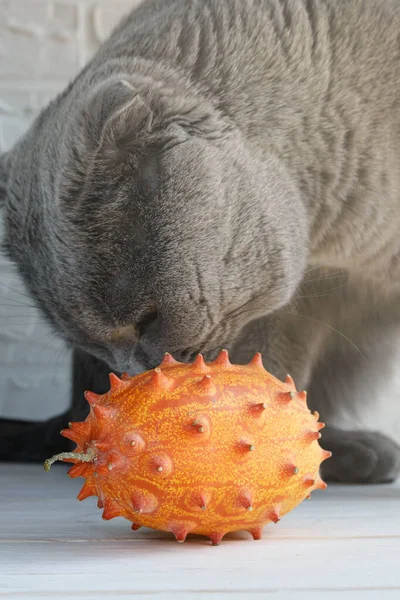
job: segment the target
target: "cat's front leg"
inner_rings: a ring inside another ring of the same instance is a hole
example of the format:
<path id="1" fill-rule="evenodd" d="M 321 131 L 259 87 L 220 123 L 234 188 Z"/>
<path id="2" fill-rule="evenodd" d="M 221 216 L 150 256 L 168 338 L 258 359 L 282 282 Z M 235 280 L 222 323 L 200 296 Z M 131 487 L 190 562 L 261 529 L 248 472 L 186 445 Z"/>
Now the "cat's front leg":
<path id="1" fill-rule="evenodd" d="M 0 461 L 35 462 L 42 462 L 51 455 L 67 451 L 72 451 L 75 446 L 73 442 L 60 435 L 60 430 L 67 427 L 69 421 L 81 421 L 86 418 L 89 408 L 84 396 L 84 390 L 90 390 L 100 394 L 105 393 L 109 388 L 109 382 L 108 375 L 111 370 L 105 363 L 80 350 L 75 350 L 73 357 L 73 375 L 72 404 L 69 410 L 46 421 L 40 422 L 25 422 L 9 421 L 0 418 Z"/>
<path id="2" fill-rule="evenodd" d="M 320 443 L 324 448 L 332 452 L 332 457 L 321 465 L 321 474 L 324 480 L 351 483 L 388 483 L 393 481 L 400 475 L 400 446 L 388 437 L 378 432 L 372 431 L 347 431 L 332 427 L 327 427 L 323 432 L 323 438 Z"/>
<path id="3" fill-rule="evenodd" d="M 323 463 L 321 469 L 322 475 L 325 480 L 352 483 L 386 483 L 395 480 L 400 474 L 400 449 L 398 433 L 398 403 L 396 399 L 395 381 L 392 382 L 393 392 L 389 393 L 391 382 L 391 364 L 396 365 L 396 348 L 399 342 L 396 323 L 389 327 L 382 321 L 367 321 L 364 317 L 359 320 L 353 319 L 349 337 L 356 346 L 352 346 L 342 337 L 332 337 L 322 353 L 313 371 L 308 388 L 310 409 L 318 411 L 327 425 L 322 431 L 321 446 L 332 452 L 332 457 Z"/>
<path id="4" fill-rule="evenodd" d="M 68 410 L 66 413 L 62 414 L 43 422 L 24 422 L 8 421 L 5 419 L 0 420 L 0 461 L 13 462 L 42 462 L 51 455 L 61 452 L 68 451 L 72 451 L 75 445 L 69 440 L 60 435 L 60 430 L 66 427 L 71 418 L 71 414 Z"/>

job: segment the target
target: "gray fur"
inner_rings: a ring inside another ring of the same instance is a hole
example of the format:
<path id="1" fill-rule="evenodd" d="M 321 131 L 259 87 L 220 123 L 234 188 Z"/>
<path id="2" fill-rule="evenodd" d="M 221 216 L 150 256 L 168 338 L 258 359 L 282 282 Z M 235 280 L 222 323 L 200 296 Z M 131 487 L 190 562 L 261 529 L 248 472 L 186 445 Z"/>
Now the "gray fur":
<path id="1" fill-rule="evenodd" d="M 400 187 L 400 3 L 392 0 L 148 0 L 119 25 L 88 66 L 45 111 L 5 159 L 3 171 L 6 230 L 5 247 L 18 266 L 34 298 L 56 330 L 73 345 L 94 354 L 116 370 L 135 372 L 155 366 L 166 349 L 184 361 L 201 351 L 210 359 L 223 346 L 231 349 L 234 361 L 245 362 L 254 351 L 263 350 L 265 365 L 280 378 L 290 371 L 299 386 L 309 387 L 311 404 L 333 425 L 326 437 L 328 445 L 347 449 L 343 459 L 331 460 L 326 474 L 333 479 L 375 481 L 393 479 L 400 468 L 400 447 L 384 436 L 360 432 L 361 442 L 353 433 L 332 428 L 339 413 L 363 400 L 367 383 L 380 381 L 398 339 Z M 364 470 L 355 459 L 349 473 L 347 458 L 366 446 Z M 367 464 L 371 454 L 378 457 L 379 469 Z M 330 290 L 340 269 L 342 285 Z"/>

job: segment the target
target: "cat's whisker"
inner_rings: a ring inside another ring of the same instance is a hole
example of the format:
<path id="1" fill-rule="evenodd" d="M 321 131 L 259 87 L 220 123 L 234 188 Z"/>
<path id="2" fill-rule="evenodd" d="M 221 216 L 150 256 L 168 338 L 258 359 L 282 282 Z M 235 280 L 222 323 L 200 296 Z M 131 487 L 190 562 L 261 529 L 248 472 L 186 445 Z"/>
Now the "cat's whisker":
<path id="1" fill-rule="evenodd" d="M 31 296 L 28 295 L 30 294 L 24 294 L 23 292 L 19 291 L 14 288 L 5 284 L 4 282 L 0 282 L 0 286 L 1 285 L 6 288 L 15 293 L 18 295 L 20 295 L 30 300 L 32 300 Z"/>
<path id="2" fill-rule="evenodd" d="M 337 271 L 330 273 L 321 275 L 321 276 L 313 278 L 314 279 L 307 279 L 305 278 L 301 280 L 300 285 L 304 285 L 305 284 L 318 282 L 326 280 L 335 279 L 339 278 L 346 277 L 348 276 L 347 272 L 343 271 Z M 293 283 L 293 280 L 290 282 Z"/>
<path id="3" fill-rule="evenodd" d="M 0 302 L 0 307 L 20 307 L 36 309 L 38 308 L 33 305 L 22 303 L 14 300 L 12 304 L 1 304 Z M 0 296 L 0 299 L 8 301 L 8 302 L 13 299 L 11 299 L 3 296 Z"/>
<path id="4" fill-rule="evenodd" d="M 12 311 L 1 311 L 2 307 L 3 308 L 0 304 L 0 318 L 14 318 L 18 319 L 23 318 L 30 318 L 38 320 L 38 321 L 43 320 L 43 318 L 37 311 L 30 313 L 29 311 L 22 314 L 20 312 L 11 310 Z M 19 307 L 9 307 L 13 309 Z"/>
<path id="5" fill-rule="evenodd" d="M 335 273 L 319 277 L 320 278 L 310 279 L 304 279 L 302 280 L 302 284 L 304 284 L 322 281 L 333 279 L 344 278 L 342 277 L 346 277 L 349 275 L 345 272 L 339 272 Z"/>
<path id="6" fill-rule="evenodd" d="M 323 267 L 324 266 L 323 263 L 319 263 L 321 264 L 316 265 L 305 270 L 305 274 L 316 270 Z"/>
<path id="7" fill-rule="evenodd" d="M 309 299 L 327 296 L 331 295 L 331 293 L 339 289 L 345 288 L 347 284 L 344 284 L 340 286 L 336 286 L 332 288 L 326 292 L 307 295 L 295 295 L 294 298 L 295 300 L 300 299 Z"/>
<path id="8" fill-rule="evenodd" d="M 287 312 L 283 313 L 294 317 L 298 317 L 310 320 L 322 325 L 326 327 L 334 332 L 338 334 L 350 344 L 360 354 L 367 364 L 369 364 L 368 360 L 359 347 L 349 338 L 339 330 L 332 326 L 328 324 L 313 317 L 307 316 L 309 315 L 305 315 L 298 313 Z"/>
<path id="9" fill-rule="evenodd" d="M 298 285 L 299 288 L 307 285 L 313 283 L 318 283 L 331 280 L 333 281 L 338 279 L 342 279 L 348 275 L 332 275 L 330 276 L 326 276 L 309 280 L 302 280 Z M 290 288 L 294 285 L 295 281 L 288 280 L 288 282 L 282 285 L 276 287 L 274 290 L 283 291 Z"/>
<path id="10" fill-rule="evenodd" d="M 34 323 L 38 323 L 43 322 L 41 318 L 38 318 L 34 321 L 32 321 L 30 316 L 23 316 L 19 317 L 15 315 L 9 316 L 0 315 L 0 319 L 6 320 L 7 322 L 11 322 L 15 324 L 22 321 L 23 319 L 24 324 Z"/>
<path id="11" fill-rule="evenodd" d="M 67 349 L 63 341 L 61 339 L 60 341 L 60 345 L 55 362 L 54 361 L 54 366 L 58 366 L 59 361 L 62 355 L 63 350 Z"/>
<path id="12" fill-rule="evenodd" d="M 60 341 L 58 337 L 55 332 L 50 331 L 50 332 L 47 333 L 47 338 L 48 338 L 39 355 L 39 357 L 41 357 L 48 346 L 55 338 L 57 340 L 55 341 Z"/>

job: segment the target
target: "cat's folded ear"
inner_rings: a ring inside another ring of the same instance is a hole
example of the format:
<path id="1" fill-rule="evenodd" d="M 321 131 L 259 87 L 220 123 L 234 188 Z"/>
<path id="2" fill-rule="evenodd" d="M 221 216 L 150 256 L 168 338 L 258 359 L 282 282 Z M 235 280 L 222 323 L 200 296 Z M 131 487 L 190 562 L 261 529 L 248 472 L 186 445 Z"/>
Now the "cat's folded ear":
<path id="1" fill-rule="evenodd" d="M 81 103 L 71 127 L 71 137 L 67 146 L 67 153 L 58 193 L 59 200 L 69 206 L 71 199 L 79 197 L 84 189 L 97 196 L 101 195 L 99 189 L 107 179 L 108 172 L 113 173 L 130 158 L 134 162 L 138 147 L 149 136 L 153 115 L 148 103 L 144 100 L 128 76 L 111 77 L 95 87 Z"/>
<path id="2" fill-rule="evenodd" d="M 143 76 L 121 74 L 106 80 L 94 88 L 83 101 L 71 129 L 72 135 L 67 149 L 68 153 L 59 191 L 59 199 L 69 201 L 73 197 L 79 196 L 84 191 L 98 197 L 104 194 L 104 183 L 116 179 L 105 176 L 111 173 L 115 175 L 119 169 L 127 166 L 132 174 L 136 172 L 139 177 L 148 172 L 146 161 L 152 161 L 164 149 L 183 142 L 192 137 L 214 138 L 221 135 L 224 127 L 213 107 L 202 101 L 185 93 L 180 94 L 173 88 Z"/>
<path id="3" fill-rule="evenodd" d="M 100 162 L 112 164 L 120 162 L 129 154 L 135 151 L 140 140 L 150 132 L 153 116 L 152 111 L 128 77 L 120 77 L 107 80 L 95 88 L 84 104 L 78 117 L 78 126 L 77 133 L 79 137 L 78 141 L 82 152 L 97 153 Z"/>
<path id="4" fill-rule="evenodd" d="M 143 149 L 151 145 L 156 146 L 171 142 L 171 138 L 180 141 L 191 136 L 212 138 L 219 137 L 226 126 L 220 120 L 215 109 L 207 103 L 187 94 L 180 94 L 175 90 L 160 83 L 138 75 L 120 75 L 105 81 L 95 88 L 85 101 L 78 118 L 78 140 L 80 147 L 80 153 L 96 153 L 97 160 L 114 166 L 130 156 L 142 154 Z"/>

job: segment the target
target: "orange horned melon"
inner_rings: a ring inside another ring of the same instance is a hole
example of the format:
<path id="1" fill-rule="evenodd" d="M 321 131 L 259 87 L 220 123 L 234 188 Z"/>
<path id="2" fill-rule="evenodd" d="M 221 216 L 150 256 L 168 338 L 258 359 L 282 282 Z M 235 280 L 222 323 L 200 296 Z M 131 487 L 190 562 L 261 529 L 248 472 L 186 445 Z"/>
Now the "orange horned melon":
<path id="1" fill-rule="evenodd" d="M 96 495 L 105 520 L 121 516 L 132 522 L 134 531 L 141 526 L 172 532 L 180 543 L 191 532 L 207 536 L 217 545 L 226 533 L 239 530 L 248 530 L 255 539 L 260 539 L 263 525 L 269 522 L 276 522 L 318 488 L 323 490 L 326 486 L 319 476 L 320 463 L 332 454 L 320 448 L 318 441 L 323 424 L 318 422 L 318 413 L 311 414 L 306 402 L 306 391 L 298 392 L 290 375 L 284 383 L 272 376 L 263 368 L 261 355 L 257 353 L 249 365 L 232 365 L 224 349 L 214 362 L 206 363 L 200 354 L 192 364 L 178 363 L 167 353 L 160 367 L 133 377 L 110 375 L 111 389 L 104 396 L 86 392 L 90 413 L 84 422 L 72 423 L 61 434 L 77 443 L 75 451 L 58 455 L 45 462 L 46 471 L 56 459 L 75 463 L 69 471 L 71 477 L 83 477 L 86 481 L 78 496 L 79 500 Z"/>

